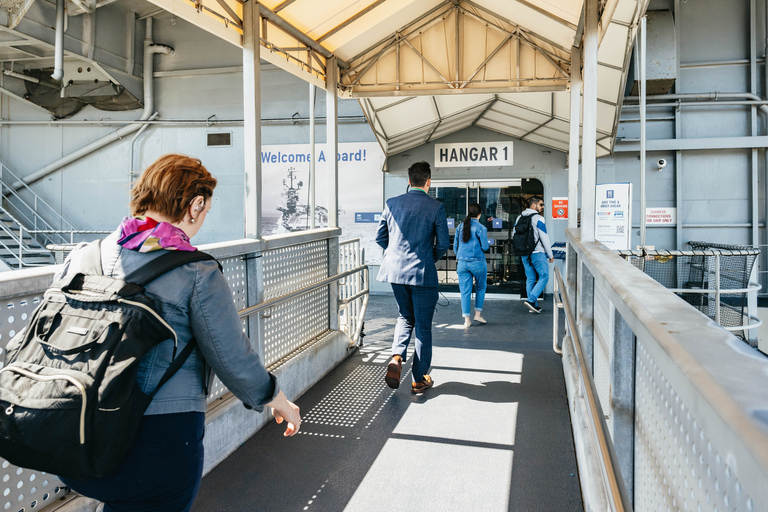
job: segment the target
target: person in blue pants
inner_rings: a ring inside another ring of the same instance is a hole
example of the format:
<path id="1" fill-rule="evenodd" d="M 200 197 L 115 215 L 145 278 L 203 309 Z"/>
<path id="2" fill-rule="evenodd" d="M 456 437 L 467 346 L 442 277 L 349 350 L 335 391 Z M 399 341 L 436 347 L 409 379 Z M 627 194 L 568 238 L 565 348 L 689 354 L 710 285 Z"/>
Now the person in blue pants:
<path id="1" fill-rule="evenodd" d="M 542 309 L 538 304 L 538 299 L 544 290 L 549 278 L 549 263 L 553 263 L 554 259 L 543 215 L 544 207 L 544 202 L 540 197 L 534 196 L 528 199 L 528 206 L 515 221 L 515 225 L 522 216 L 533 215 L 531 226 L 534 230 L 535 248 L 531 254 L 521 257 L 526 277 L 526 287 L 527 297 L 523 302 L 532 313 L 541 313 Z"/>
<path id="2" fill-rule="evenodd" d="M 487 285 L 487 264 L 484 252 L 490 249 L 487 234 L 487 228 L 480 223 L 481 209 L 479 203 L 470 203 L 468 210 L 468 215 L 455 233 L 453 249 L 457 259 L 457 271 L 461 296 L 462 315 L 465 329 L 470 327 L 472 323 L 470 311 L 471 307 L 471 296 L 474 280 L 475 294 L 475 321 L 481 324 L 486 324 L 486 320 L 482 316 L 483 307 Z"/>
<path id="3" fill-rule="evenodd" d="M 376 243 L 385 250 L 377 280 L 391 284 L 399 312 L 394 335 L 391 358 L 384 381 L 394 390 L 399 387 L 402 365 L 405 360 L 411 336 L 415 332 L 416 338 L 412 369 L 413 382 L 411 386 L 411 393 L 420 394 L 432 387 L 433 381 L 429 373 L 432 354 L 432 320 L 438 297 L 438 278 L 435 263 L 446 253 L 449 246 L 449 236 L 444 205 L 428 195 L 431 179 L 431 170 L 428 162 L 417 162 L 408 169 L 409 191 L 404 194 L 388 199 L 378 227 Z"/>

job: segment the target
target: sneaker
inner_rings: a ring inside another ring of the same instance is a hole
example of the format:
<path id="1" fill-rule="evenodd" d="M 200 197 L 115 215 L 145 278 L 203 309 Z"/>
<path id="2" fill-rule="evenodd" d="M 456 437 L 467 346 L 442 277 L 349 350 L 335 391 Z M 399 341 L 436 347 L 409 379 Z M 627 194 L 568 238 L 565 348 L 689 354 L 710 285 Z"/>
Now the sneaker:
<path id="1" fill-rule="evenodd" d="M 532 313 L 539 313 L 541 312 L 541 308 L 536 306 L 535 304 L 527 300 L 523 300 L 524 303 Z"/>
<path id="2" fill-rule="evenodd" d="M 388 365 L 386 374 L 385 379 L 386 384 L 392 389 L 396 389 L 399 387 L 402 363 L 402 357 L 399 355 L 394 355 Z"/>
<path id="3" fill-rule="evenodd" d="M 434 383 L 432 379 L 429 375 L 424 375 L 424 379 L 420 382 L 416 383 L 416 382 L 412 383 L 412 388 L 411 390 L 412 394 L 422 394 L 426 390 L 433 386 Z"/>

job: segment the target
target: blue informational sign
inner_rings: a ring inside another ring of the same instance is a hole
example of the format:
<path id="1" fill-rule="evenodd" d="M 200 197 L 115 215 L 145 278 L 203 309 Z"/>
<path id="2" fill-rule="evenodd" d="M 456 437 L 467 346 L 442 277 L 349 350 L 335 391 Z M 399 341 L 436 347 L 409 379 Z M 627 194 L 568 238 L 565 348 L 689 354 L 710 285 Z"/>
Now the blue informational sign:
<path id="1" fill-rule="evenodd" d="M 496 244 L 496 240 L 491 238 L 488 239 L 489 245 L 494 245 Z"/>
<path id="2" fill-rule="evenodd" d="M 495 229 L 501 229 L 502 227 L 502 219 L 500 219 L 494 218 L 492 221 L 492 228 Z"/>
<path id="3" fill-rule="evenodd" d="M 379 223 L 381 216 L 381 212 L 355 212 L 355 223 Z"/>
<path id="4" fill-rule="evenodd" d="M 447 218 L 447 225 L 449 229 L 451 229 L 455 228 L 455 219 L 453 218 Z"/>

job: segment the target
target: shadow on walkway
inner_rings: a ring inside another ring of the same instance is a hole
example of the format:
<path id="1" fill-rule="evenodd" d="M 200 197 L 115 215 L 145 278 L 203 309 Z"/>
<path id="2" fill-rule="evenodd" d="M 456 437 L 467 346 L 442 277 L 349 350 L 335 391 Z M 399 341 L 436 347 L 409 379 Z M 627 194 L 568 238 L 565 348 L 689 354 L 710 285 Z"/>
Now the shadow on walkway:
<path id="1" fill-rule="evenodd" d="M 519 302 L 487 301 L 484 314 L 489 324 L 463 330 L 458 299 L 436 313 L 434 323 L 433 388 L 420 396 L 410 395 L 410 362 L 404 365 L 402 386 L 392 391 L 383 382 L 397 312 L 393 297 L 372 295 L 366 325 L 365 345 L 298 400 L 304 419 L 300 434 L 287 440 L 281 436 L 283 428 L 271 422 L 204 478 L 193 512 L 274 511 L 582 511 L 582 505 L 560 357 L 551 350 L 551 310 L 540 315 L 529 314 Z"/>

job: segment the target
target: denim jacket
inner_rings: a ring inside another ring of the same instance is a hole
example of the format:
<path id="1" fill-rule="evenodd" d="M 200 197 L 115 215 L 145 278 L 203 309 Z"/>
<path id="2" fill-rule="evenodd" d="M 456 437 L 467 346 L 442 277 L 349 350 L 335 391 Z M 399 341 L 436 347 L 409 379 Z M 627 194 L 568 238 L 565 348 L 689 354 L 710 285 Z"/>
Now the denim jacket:
<path id="1" fill-rule="evenodd" d="M 462 261 L 485 261 L 485 256 L 484 251 L 489 250 L 489 244 L 487 236 L 487 228 L 474 218 L 471 221 L 471 234 L 468 242 L 463 242 L 463 233 L 464 223 L 461 223 L 455 232 L 453 249 L 456 255 L 457 260 Z"/>
<path id="2" fill-rule="evenodd" d="M 214 261 L 188 263 L 165 274 L 146 286 L 146 293 L 155 300 L 158 311 L 177 333 L 179 353 L 194 335 L 198 348 L 194 350 L 181 368 L 155 395 L 145 414 L 149 415 L 207 411 L 206 390 L 210 367 L 229 390 L 249 408 L 261 410 L 279 391 L 275 378 L 264 367 L 243 330 L 227 281 Z M 119 232 L 115 231 L 102 241 L 102 268 L 105 275 L 120 278 L 163 254 L 163 250 L 146 253 L 125 249 L 117 244 Z M 173 341 L 169 339 L 154 347 L 139 363 L 138 384 L 144 392 L 153 391 L 170 363 L 173 351 Z M 81 254 L 79 245 L 68 257 L 56 278 L 78 270 Z"/>

